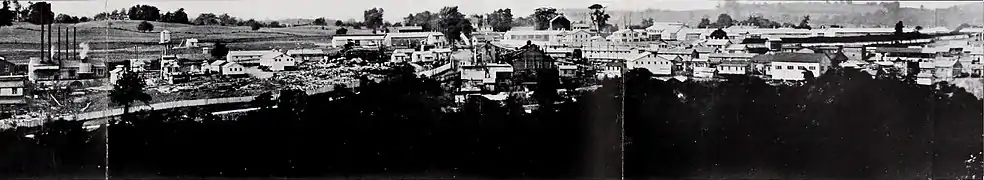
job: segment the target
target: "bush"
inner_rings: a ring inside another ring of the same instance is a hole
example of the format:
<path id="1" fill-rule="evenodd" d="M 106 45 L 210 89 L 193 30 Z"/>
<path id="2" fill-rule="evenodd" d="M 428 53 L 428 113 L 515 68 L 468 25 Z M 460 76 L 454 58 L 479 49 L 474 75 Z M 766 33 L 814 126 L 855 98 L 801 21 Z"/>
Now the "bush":
<path id="1" fill-rule="evenodd" d="M 251 25 L 250 23 L 251 30 L 259 30 L 262 26 L 261 24 L 257 23 L 252 23 Z"/>
<path id="2" fill-rule="evenodd" d="M 153 24 L 152 24 L 147 21 L 143 21 L 137 25 L 137 30 L 144 32 L 148 32 L 153 31 L 154 27 Z"/>

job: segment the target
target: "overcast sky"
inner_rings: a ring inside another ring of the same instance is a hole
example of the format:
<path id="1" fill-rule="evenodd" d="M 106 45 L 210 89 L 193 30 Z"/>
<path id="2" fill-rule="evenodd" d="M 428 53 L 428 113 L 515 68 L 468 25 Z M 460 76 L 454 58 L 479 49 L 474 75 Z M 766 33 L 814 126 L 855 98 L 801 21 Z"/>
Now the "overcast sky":
<path id="1" fill-rule="evenodd" d="M 713 9 L 721 1 L 711 0 L 54 0 L 52 9 L 58 13 L 91 16 L 104 11 L 125 8 L 138 4 L 144 4 L 156 6 L 163 12 L 176 10 L 178 8 L 185 8 L 191 19 L 204 12 L 227 13 L 235 17 L 265 20 L 292 18 L 310 18 L 325 17 L 329 19 L 336 19 L 345 20 L 353 18 L 361 21 L 363 11 L 370 8 L 377 7 L 385 9 L 385 21 L 399 22 L 408 14 L 428 10 L 434 12 L 445 6 L 459 6 L 459 10 L 466 14 L 487 13 L 502 8 L 511 8 L 514 16 L 524 16 L 532 13 L 533 9 L 540 7 L 569 8 L 585 8 L 592 4 L 597 3 L 607 6 L 611 9 L 628 10 L 662 9 L 667 10 L 680 10 Z M 906 7 L 918 7 L 923 4 L 926 8 L 944 8 L 960 4 L 973 3 L 966 1 L 951 1 L 947 2 L 933 1 L 902 1 L 901 6 Z M 751 1 L 759 4 L 763 1 Z M 857 2 L 862 3 L 871 1 Z"/>

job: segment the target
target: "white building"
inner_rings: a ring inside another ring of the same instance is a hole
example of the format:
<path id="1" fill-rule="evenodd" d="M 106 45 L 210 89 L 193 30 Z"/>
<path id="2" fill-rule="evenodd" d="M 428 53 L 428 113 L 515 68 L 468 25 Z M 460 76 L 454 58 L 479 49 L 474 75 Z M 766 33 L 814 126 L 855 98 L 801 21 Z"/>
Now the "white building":
<path id="1" fill-rule="evenodd" d="M 270 51 L 262 56 L 259 62 L 260 67 L 272 71 L 277 71 L 292 70 L 296 68 L 296 62 L 294 58 L 289 56 L 285 53 L 276 51 Z"/>
<path id="2" fill-rule="evenodd" d="M 422 45 L 431 45 L 439 47 L 445 47 L 448 41 L 446 37 L 443 33 L 437 32 L 403 32 L 399 33 L 387 33 L 384 39 L 384 45 L 399 48 L 416 48 Z"/>
<path id="3" fill-rule="evenodd" d="M 642 68 L 646 69 L 655 75 L 668 76 L 673 74 L 673 70 L 674 64 L 673 59 L 669 59 L 663 58 L 666 56 L 657 56 L 654 54 L 647 52 L 639 54 L 634 58 L 628 60 L 626 64 L 628 69 Z"/>
<path id="4" fill-rule="evenodd" d="M 226 62 L 220 65 L 220 71 L 219 73 L 226 76 L 233 76 L 246 75 L 245 67 L 234 62 Z"/>
<path id="5" fill-rule="evenodd" d="M 461 79 L 463 84 L 462 91 L 480 91 L 484 89 L 487 90 L 496 89 L 495 85 L 504 78 L 508 78 L 513 72 L 512 66 L 508 64 L 502 64 L 490 63 L 483 66 L 470 64 L 471 65 L 461 65 Z"/>
<path id="6" fill-rule="evenodd" d="M 805 80 L 804 73 L 808 71 L 812 73 L 814 77 L 818 77 L 828 70 L 829 70 L 832 65 L 829 57 L 823 54 L 811 53 L 778 53 L 776 54 L 770 54 L 755 56 L 752 61 L 757 61 L 769 62 L 769 67 L 766 73 L 774 80 L 779 80 L 798 81 Z"/>
<path id="7" fill-rule="evenodd" d="M 289 50 L 288 49 L 287 54 L 292 57 L 303 61 L 319 61 L 324 59 L 327 55 L 327 53 L 320 49 L 292 49 L 294 50 Z"/>
<path id="8" fill-rule="evenodd" d="M 264 54 L 271 52 L 270 50 L 255 50 L 251 51 L 231 51 L 227 54 L 226 59 L 227 61 L 234 62 L 245 65 L 254 65 L 259 64 L 260 59 L 262 58 Z"/>
<path id="9" fill-rule="evenodd" d="M 383 45 L 386 39 L 386 34 L 346 34 L 344 35 L 334 35 L 332 38 L 332 46 L 338 48 L 344 47 L 349 42 L 353 43 L 356 47 L 375 48 L 379 47 Z"/>

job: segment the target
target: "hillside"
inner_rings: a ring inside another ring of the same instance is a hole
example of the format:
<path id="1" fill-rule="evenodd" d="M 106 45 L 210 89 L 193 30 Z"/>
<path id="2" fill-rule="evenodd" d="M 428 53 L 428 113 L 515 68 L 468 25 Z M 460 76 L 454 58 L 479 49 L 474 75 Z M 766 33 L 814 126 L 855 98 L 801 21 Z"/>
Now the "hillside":
<path id="1" fill-rule="evenodd" d="M 774 21 L 798 24 L 804 16 L 809 15 L 814 26 L 834 24 L 843 25 L 851 27 L 864 26 L 892 26 L 896 21 L 891 19 L 887 8 L 881 4 L 871 3 L 840 4 L 815 2 L 811 3 L 772 3 L 740 4 L 734 8 L 724 9 L 681 11 L 659 10 L 652 9 L 640 11 L 608 11 L 611 16 L 610 23 L 620 25 L 627 21 L 637 25 L 645 18 L 652 18 L 658 21 L 674 21 L 695 24 L 703 17 L 709 17 L 712 22 L 716 20 L 718 15 L 722 13 L 728 13 L 734 20 L 742 20 L 747 19 L 749 15 L 761 15 Z M 953 28 L 963 23 L 980 25 L 984 24 L 984 2 L 980 3 L 971 3 L 938 10 L 913 8 L 900 8 L 900 16 L 907 26 L 917 26 L 932 27 L 937 25 Z M 560 9 L 564 14 L 574 21 L 589 21 L 589 9 Z"/>

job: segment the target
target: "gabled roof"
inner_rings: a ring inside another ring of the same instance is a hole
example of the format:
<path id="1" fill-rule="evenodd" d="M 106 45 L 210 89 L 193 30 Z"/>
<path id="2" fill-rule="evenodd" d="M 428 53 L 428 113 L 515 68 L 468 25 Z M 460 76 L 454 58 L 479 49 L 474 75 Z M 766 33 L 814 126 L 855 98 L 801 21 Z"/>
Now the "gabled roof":
<path id="1" fill-rule="evenodd" d="M 797 62 L 814 63 L 818 63 L 824 60 L 830 60 L 827 56 L 823 54 L 813 53 L 778 53 L 776 54 L 772 54 L 758 55 L 752 58 L 752 62 Z"/>
<path id="2" fill-rule="evenodd" d="M 748 53 L 710 53 L 712 54 L 708 54 L 708 58 L 751 58 L 755 56 L 756 56 L 756 54 Z"/>
<path id="3" fill-rule="evenodd" d="M 937 67 L 953 67 L 958 64 L 958 61 L 946 60 L 937 60 L 933 62 L 936 66 Z"/>
<path id="4" fill-rule="evenodd" d="M 316 54 L 314 55 L 326 54 L 323 50 L 319 49 L 296 49 L 294 50 L 289 50 L 288 49 L 287 54 L 291 55 L 300 54 Z"/>
<path id="5" fill-rule="evenodd" d="M 231 51 L 227 54 L 229 55 L 232 56 L 261 56 L 268 52 L 272 52 L 269 50 L 255 50 L 253 51 Z"/>
<path id="6" fill-rule="evenodd" d="M 228 61 L 220 60 L 216 60 L 218 61 L 214 61 L 208 65 L 212 66 L 221 66 L 227 62 Z"/>
<path id="7" fill-rule="evenodd" d="M 722 60 L 724 61 L 720 61 L 720 65 L 737 66 L 741 66 L 748 65 L 749 63 L 749 61 L 737 60 Z"/>
<path id="8" fill-rule="evenodd" d="M 746 46 L 745 44 L 732 44 L 728 46 L 724 49 L 729 50 L 743 50 L 747 47 Z"/>
<path id="9" fill-rule="evenodd" d="M 708 45 L 716 45 L 723 46 L 728 44 L 729 42 L 730 44 L 730 40 L 726 39 L 710 39 L 705 43 Z"/>
<path id="10" fill-rule="evenodd" d="M 227 63 L 223 63 L 220 67 L 224 67 L 237 66 L 242 66 L 237 63 L 233 62 L 225 62 Z"/>
<path id="11" fill-rule="evenodd" d="M 668 49 L 661 49 L 657 50 L 657 54 L 686 54 L 688 55 L 696 51 L 695 49 L 676 48 L 670 48 Z"/>
<path id="12" fill-rule="evenodd" d="M 923 53 L 923 50 L 920 48 L 906 48 L 888 47 L 880 47 L 876 49 L 875 50 L 876 53 Z"/>
<path id="13" fill-rule="evenodd" d="M 677 60 L 675 59 L 680 58 L 682 61 L 682 57 L 681 57 L 678 55 L 667 55 L 665 54 L 661 55 L 657 55 L 655 56 L 660 57 L 660 58 L 669 60 L 673 61 L 671 60 Z"/>
<path id="14" fill-rule="evenodd" d="M 286 56 L 286 54 L 281 52 L 268 51 L 268 52 L 263 54 L 261 57 L 261 59 L 272 59 L 281 56 Z M 289 57 L 288 55 L 287 57 Z"/>
<path id="15" fill-rule="evenodd" d="M 718 51 L 718 48 L 710 47 L 697 47 L 693 49 L 699 53 L 713 53 Z"/>

